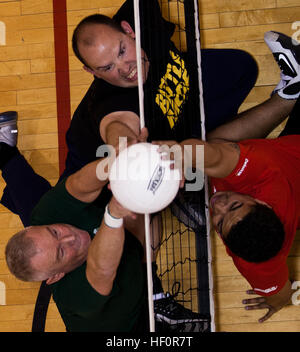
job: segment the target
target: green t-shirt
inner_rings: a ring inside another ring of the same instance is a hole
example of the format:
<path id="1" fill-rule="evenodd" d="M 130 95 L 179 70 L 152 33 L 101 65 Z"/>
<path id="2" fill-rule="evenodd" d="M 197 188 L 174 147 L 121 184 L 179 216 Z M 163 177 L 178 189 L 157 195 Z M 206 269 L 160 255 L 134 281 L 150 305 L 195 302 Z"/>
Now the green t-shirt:
<path id="1" fill-rule="evenodd" d="M 136 325 L 140 325 L 141 313 L 145 307 L 146 301 L 146 293 L 145 274 L 142 262 L 143 249 L 138 240 L 131 233 L 126 233 L 123 253 L 111 293 L 107 296 L 103 296 L 93 289 L 87 280 L 85 272 L 86 263 L 66 275 L 59 281 L 51 286 L 53 297 L 68 331 L 96 331 L 119 332 L 136 330 Z M 93 237 L 102 221 L 104 210 L 97 207 L 92 204 L 81 202 L 70 195 L 65 188 L 65 180 L 44 195 L 32 213 L 31 225 L 44 225 L 58 223 L 66 223 L 87 231 Z"/>

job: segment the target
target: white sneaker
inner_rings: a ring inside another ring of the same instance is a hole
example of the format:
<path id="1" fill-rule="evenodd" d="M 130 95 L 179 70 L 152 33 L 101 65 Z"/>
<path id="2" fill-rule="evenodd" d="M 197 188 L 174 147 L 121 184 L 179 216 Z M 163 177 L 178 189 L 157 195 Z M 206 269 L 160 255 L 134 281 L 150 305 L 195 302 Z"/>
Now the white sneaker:
<path id="1" fill-rule="evenodd" d="M 4 112 L 0 113 L 0 142 L 2 142 L 7 144 L 13 147 L 16 146 L 17 142 L 18 133 L 17 124 L 17 116 L 18 118 L 17 112 L 13 111 L 6 111 L 8 112 Z"/>
<path id="2" fill-rule="evenodd" d="M 271 51 L 280 68 L 281 72 L 281 80 L 277 86 L 274 91 L 278 93 L 278 95 L 285 99 L 297 99 L 300 95 L 300 43 L 284 34 L 278 32 L 270 31 L 265 33 L 264 39 Z"/>

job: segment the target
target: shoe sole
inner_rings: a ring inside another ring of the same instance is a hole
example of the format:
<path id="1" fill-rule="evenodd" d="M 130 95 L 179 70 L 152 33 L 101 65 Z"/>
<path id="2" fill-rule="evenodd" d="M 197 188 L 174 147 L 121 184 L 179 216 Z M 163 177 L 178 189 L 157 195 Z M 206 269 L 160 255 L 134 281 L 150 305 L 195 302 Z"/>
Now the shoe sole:
<path id="1" fill-rule="evenodd" d="M 188 319 L 176 320 L 168 318 L 166 316 L 158 314 L 155 314 L 155 319 L 159 322 L 165 322 L 171 325 L 179 324 L 184 323 L 191 323 L 204 322 L 208 321 L 205 319 L 198 319 L 200 318 L 194 319 Z"/>

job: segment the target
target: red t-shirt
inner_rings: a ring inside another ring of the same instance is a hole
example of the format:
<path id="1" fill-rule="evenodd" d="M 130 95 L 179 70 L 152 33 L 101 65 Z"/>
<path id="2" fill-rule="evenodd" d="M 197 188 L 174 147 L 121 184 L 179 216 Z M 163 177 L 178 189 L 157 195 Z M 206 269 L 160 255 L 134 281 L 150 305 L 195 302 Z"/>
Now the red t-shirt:
<path id="1" fill-rule="evenodd" d="M 235 255 L 227 248 L 227 252 L 232 258 L 237 268 L 258 294 L 268 296 L 280 291 L 289 278 L 288 269 L 286 261 L 299 224 L 300 214 L 300 136 L 294 135 L 271 139 L 247 140 L 239 143 L 240 151 L 240 157 L 237 165 L 230 175 L 222 179 L 214 178 L 210 179 L 213 192 L 222 191 L 234 191 L 240 193 L 247 194 L 253 197 L 266 202 L 271 206 L 284 225 L 285 233 L 285 238 L 283 246 L 279 253 L 274 257 L 267 261 L 259 263 L 254 263 L 248 262 Z"/>

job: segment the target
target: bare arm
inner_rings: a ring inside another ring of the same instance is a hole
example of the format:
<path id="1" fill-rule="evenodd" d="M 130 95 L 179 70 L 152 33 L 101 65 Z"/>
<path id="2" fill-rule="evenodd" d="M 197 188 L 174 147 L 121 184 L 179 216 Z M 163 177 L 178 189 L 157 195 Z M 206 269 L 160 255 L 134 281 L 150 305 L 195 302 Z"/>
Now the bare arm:
<path id="1" fill-rule="evenodd" d="M 87 203 L 92 202 L 97 198 L 108 181 L 106 174 L 102 175 L 101 180 L 97 177 L 96 170 L 99 162 L 103 162 L 106 160 L 104 159 L 97 160 L 86 165 L 81 169 L 67 178 L 66 184 L 66 188 L 68 192 L 75 198 Z M 105 167 L 104 170 L 109 171 Z"/>
<path id="2" fill-rule="evenodd" d="M 241 113 L 232 120 L 220 126 L 207 134 L 207 141 L 213 142 L 218 139 L 220 140 L 237 142 L 242 140 L 249 139 L 265 138 L 282 122 L 286 119 L 294 107 L 296 100 L 287 100 L 282 98 L 275 93 L 272 97 L 261 104 Z"/>
<path id="3" fill-rule="evenodd" d="M 137 137 L 140 133 L 140 122 L 139 118 L 135 113 L 128 111 L 119 111 L 107 115 L 101 120 L 100 127 L 100 134 L 105 143 L 117 147 L 119 141 L 119 137 L 128 137 L 129 141 L 133 139 L 137 139 Z"/>
<path id="4" fill-rule="evenodd" d="M 89 248 L 87 262 L 86 275 L 89 282 L 96 291 L 103 295 L 109 295 L 111 291 L 123 251 L 124 242 L 125 236 L 124 231 L 124 227 L 114 228 L 107 226 L 103 220 L 99 229 Z M 108 206 L 110 214 L 116 218 L 122 218 L 129 215 L 133 216 L 134 215 L 120 205 L 113 197 Z"/>
<path id="5" fill-rule="evenodd" d="M 189 139 L 180 143 L 183 149 L 187 146 L 192 146 L 192 155 L 191 159 L 193 164 L 189 166 L 197 167 L 197 158 L 199 158 L 197 151 L 197 146 L 204 146 L 204 171 L 206 175 L 214 177 L 226 177 L 233 171 L 237 164 L 239 159 L 239 148 L 237 144 L 233 143 L 213 143 L 205 142 L 201 140 L 193 139 Z"/>
<path id="6" fill-rule="evenodd" d="M 198 168 L 200 158 L 204 157 L 204 173 L 209 176 L 222 178 L 228 176 L 233 171 L 237 164 L 239 159 L 239 146 L 234 143 L 223 142 L 213 143 L 207 142 L 197 139 L 187 139 L 179 144 L 175 141 L 156 141 L 152 143 L 161 145 L 161 152 L 166 151 L 165 146 L 170 149 L 175 145 L 179 145 L 181 149 L 180 154 L 180 158 L 183 162 L 183 167 L 191 167 Z M 203 147 L 204 155 L 201 155 L 201 149 L 196 147 Z M 179 156 L 173 155 L 175 159 Z"/>
<path id="7" fill-rule="evenodd" d="M 112 153 L 111 157 L 103 158 L 97 160 L 86 165 L 81 169 L 67 178 L 66 185 L 67 191 L 74 197 L 84 202 L 92 202 L 97 198 L 108 181 L 108 177 L 109 167 L 114 157 L 119 152 L 118 137 L 121 134 L 127 132 L 129 137 L 128 144 L 146 140 L 148 136 L 147 128 L 145 128 L 139 131 L 139 127 L 136 127 L 137 136 L 127 125 L 122 122 L 113 120 L 110 124 L 107 130 L 109 135 L 108 140 L 113 143 L 114 141 L 118 144 L 111 146 L 115 146 L 115 153 Z M 131 123 L 133 128 L 136 121 L 133 116 L 135 123 Z"/>

